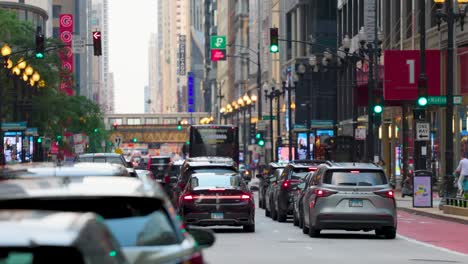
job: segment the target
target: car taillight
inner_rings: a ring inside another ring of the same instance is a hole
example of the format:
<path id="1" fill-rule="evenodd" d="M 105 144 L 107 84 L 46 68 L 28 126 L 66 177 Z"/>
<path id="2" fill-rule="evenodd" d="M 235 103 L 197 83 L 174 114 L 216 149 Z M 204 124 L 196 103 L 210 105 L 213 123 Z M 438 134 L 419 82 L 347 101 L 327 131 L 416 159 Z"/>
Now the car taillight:
<path id="1" fill-rule="evenodd" d="M 383 190 L 385 191 L 381 191 L 373 192 L 376 194 L 380 196 L 385 198 L 394 199 L 395 197 L 394 191 L 392 190 Z"/>
<path id="2" fill-rule="evenodd" d="M 282 183 L 281 188 L 286 190 L 290 188 L 291 184 L 294 183 L 301 182 L 298 180 L 286 180 Z"/>
<path id="3" fill-rule="evenodd" d="M 315 199 L 309 204 L 309 208 L 314 208 L 316 204 L 318 199 L 320 198 L 327 197 L 329 196 L 337 193 L 336 191 L 332 191 L 323 189 L 316 189 L 315 192 Z"/>
<path id="4" fill-rule="evenodd" d="M 312 172 L 314 172 L 318 169 L 314 167 L 311 167 L 307 169 L 309 170 L 307 171 Z"/>
<path id="5" fill-rule="evenodd" d="M 183 200 L 188 201 L 195 199 L 194 198 L 194 196 L 189 194 L 183 196 Z"/>
<path id="6" fill-rule="evenodd" d="M 182 263 L 193 264 L 202 264 L 204 263 L 202 254 L 199 252 L 197 252 L 193 254 L 192 255 L 189 260 L 188 260 Z"/>
<path id="7" fill-rule="evenodd" d="M 247 194 L 243 194 L 242 196 L 241 194 L 241 199 L 244 200 L 248 200 L 252 197 L 251 196 Z"/>
<path id="8" fill-rule="evenodd" d="M 167 174 L 164 178 L 164 182 L 167 184 L 171 183 L 170 182 L 170 176 L 168 175 Z"/>

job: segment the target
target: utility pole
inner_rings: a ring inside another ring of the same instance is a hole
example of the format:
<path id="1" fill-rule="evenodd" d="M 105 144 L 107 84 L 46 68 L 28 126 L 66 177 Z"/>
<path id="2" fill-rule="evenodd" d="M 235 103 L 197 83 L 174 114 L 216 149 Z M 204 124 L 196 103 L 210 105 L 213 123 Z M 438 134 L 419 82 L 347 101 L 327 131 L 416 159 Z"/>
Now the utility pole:
<path id="1" fill-rule="evenodd" d="M 258 62 L 257 69 L 257 83 L 258 103 L 258 114 L 257 112 L 258 121 L 261 120 L 262 120 L 262 99 L 261 74 L 262 74 L 261 70 L 260 51 L 260 42 L 259 40 L 257 47 L 257 53 L 256 51 L 257 59 L 257 64 Z"/>
<path id="2" fill-rule="evenodd" d="M 446 146 L 445 157 L 446 161 L 445 172 L 445 176 L 451 175 L 453 172 L 453 133 L 452 129 L 453 109 L 453 78 L 454 44 L 454 15 L 453 4 L 451 0 L 446 1 L 447 7 L 447 20 L 448 38 L 447 55 L 446 74 L 447 104 L 445 126 L 445 136 Z"/>

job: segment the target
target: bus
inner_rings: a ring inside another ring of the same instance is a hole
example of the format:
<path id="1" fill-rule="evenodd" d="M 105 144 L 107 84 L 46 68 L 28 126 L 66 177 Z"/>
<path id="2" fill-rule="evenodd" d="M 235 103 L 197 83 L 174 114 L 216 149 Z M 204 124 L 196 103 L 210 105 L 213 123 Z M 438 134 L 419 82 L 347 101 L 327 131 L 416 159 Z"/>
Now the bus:
<path id="1" fill-rule="evenodd" d="M 211 156 L 226 157 L 232 158 L 239 165 L 239 142 L 238 127 L 230 125 L 193 125 L 190 127 L 189 144 L 189 157 Z"/>

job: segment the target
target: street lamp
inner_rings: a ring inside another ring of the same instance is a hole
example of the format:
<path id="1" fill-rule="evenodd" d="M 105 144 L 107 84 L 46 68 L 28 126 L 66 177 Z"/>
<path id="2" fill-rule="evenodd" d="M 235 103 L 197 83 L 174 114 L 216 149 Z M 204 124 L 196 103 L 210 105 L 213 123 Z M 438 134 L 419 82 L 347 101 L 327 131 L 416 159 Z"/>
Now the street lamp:
<path id="1" fill-rule="evenodd" d="M 446 96 L 447 103 L 446 116 L 446 120 L 453 120 L 453 84 L 454 76 L 453 72 L 454 52 L 454 24 L 456 20 L 460 19 L 461 28 L 463 31 L 464 20 L 466 13 L 466 7 L 468 3 L 468 0 L 457 0 L 459 12 L 455 13 L 453 9 L 453 1 L 438 0 L 434 0 L 437 9 L 436 14 L 436 23 L 437 21 L 439 32 L 440 30 L 440 25 L 443 19 L 447 22 L 447 51 L 446 74 Z M 446 143 L 445 160 L 446 158 L 444 181 L 447 184 L 446 189 L 447 191 L 451 186 L 448 180 L 451 176 L 453 169 L 453 131 L 451 126 L 451 122 L 447 121 L 445 125 L 445 135 Z M 446 13 L 442 12 L 442 7 L 446 1 Z"/>
<path id="2" fill-rule="evenodd" d="M 285 81 L 283 81 L 283 87 L 282 85 L 283 91 L 283 95 L 287 92 L 287 98 L 288 104 L 287 102 L 288 120 L 288 160 L 293 160 L 293 156 L 292 149 L 293 148 L 292 137 L 293 122 L 292 121 L 292 107 L 291 109 L 292 101 L 291 97 L 292 98 L 291 94 L 293 90 L 297 84 L 297 76 L 293 74 L 293 80 L 289 80 L 287 87 Z M 288 78 L 286 75 L 284 79 Z M 292 83 L 296 83 L 293 86 Z"/>

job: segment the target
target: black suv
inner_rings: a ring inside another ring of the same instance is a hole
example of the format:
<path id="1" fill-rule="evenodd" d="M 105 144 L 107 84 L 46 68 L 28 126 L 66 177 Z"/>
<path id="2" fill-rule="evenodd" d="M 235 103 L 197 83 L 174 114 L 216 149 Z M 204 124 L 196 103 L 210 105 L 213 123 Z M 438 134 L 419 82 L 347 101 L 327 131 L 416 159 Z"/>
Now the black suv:
<path id="1" fill-rule="evenodd" d="M 259 193 L 258 191 L 259 199 L 259 207 L 263 209 L 265 209 L 267 200 L 266 197 L 266 193 L 267 189 L 270 184 L 270 182 L 274 181 L 274 173 L 277 169 L 282 168 L 283 168 L 287 165 L 283 163 L 279 163 L 273 162 L 268 164 L 267 173 L 257 175 L 257 177 L 260 181 L 259 186 Z"/>
<path id="2" fill-rule="evenodd" d="M 166 177 L 171 163 L 171 158 L 168 156 L 150 156 L 148 159 L 147 166 L 147 170 L 151 171 L 156 181 L 157 181 L 164 185 L 167 181 Z"/>
<path id="3" fill-rule="evenodd" d="M 312 171 L 316 171 L 319 165 L 324 163 L 331 164 L 327 161 L 315 160 L 301 160 L 299 161 L 294 161 L 288 164 L 280 176 L 277 180 L 276 184 L 273 190 L 273 204 L 274 208 L 271 209 L 272 218 L 277 220 L 280 222 L 285 222 L 288 215 L 292 215 L 293 211 L 293 199 L 295 187 L 302 182 L 307 174 Z"/>

